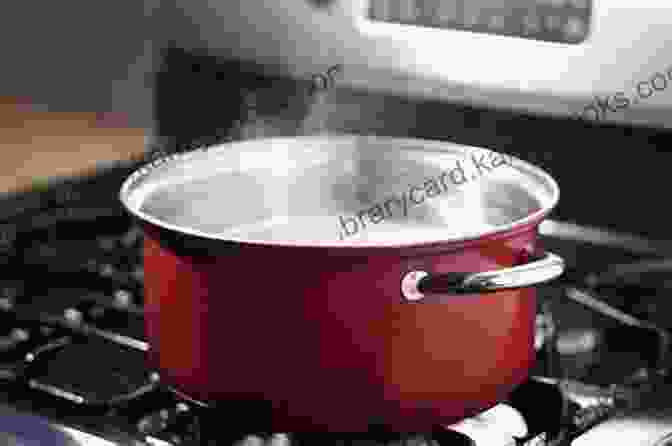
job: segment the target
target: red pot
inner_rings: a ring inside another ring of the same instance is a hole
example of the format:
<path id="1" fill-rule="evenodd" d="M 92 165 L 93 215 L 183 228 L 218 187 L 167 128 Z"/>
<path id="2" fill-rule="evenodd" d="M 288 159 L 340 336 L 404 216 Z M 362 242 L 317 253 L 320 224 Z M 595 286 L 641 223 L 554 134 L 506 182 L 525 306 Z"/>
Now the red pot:
<path id="1" fill-rule="evenodd" d="M 250 415 L 260 423 L 265 415 L 273 432 L 330 431 L 362 432 L 376 424 L 397 431 L 426 431 L 477 413 L 497 403 L 527 377 L 534 355 L 535 284 L 552 279 L 563 272 L 563 260 L 537 249 L 537 226 L 556 204 L 560 193 L 554 179 L 530 164 L 485 150 L 434 141 L 372 137 L 332 136 L 248 140 L 165 158 L 135 172 L 124 184 L 120 199 L 143 224 L 145 237 L 146 326 L 153 363 L 176 391 L 208 404 L 233 404 L 241 411 L 267 409 Z"/>

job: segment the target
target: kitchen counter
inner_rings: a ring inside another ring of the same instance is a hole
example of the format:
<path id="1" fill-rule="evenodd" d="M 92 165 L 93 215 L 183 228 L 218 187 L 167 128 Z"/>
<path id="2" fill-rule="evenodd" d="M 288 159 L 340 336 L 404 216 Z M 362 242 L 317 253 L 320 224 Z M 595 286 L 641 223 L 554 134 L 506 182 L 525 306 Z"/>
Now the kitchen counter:
<path id="1" fill-rule="evenodd" d="M 35 181 L 43 182 L 47 178 L 78 175 L 93 171 L 98 163 L 128 159 L 141 154 L 144 149 L 146 130 L 131 127 L 125 124 L 122 116 L 102 114 L 93 112 L 68 112 L 46 111 L 43 106 L 28 104 L 24 101 L 13 98 L 0 98 L 0 149 L 1 153 L 0 172 L 0 192 L 16 191 L 28 188 Z"/>

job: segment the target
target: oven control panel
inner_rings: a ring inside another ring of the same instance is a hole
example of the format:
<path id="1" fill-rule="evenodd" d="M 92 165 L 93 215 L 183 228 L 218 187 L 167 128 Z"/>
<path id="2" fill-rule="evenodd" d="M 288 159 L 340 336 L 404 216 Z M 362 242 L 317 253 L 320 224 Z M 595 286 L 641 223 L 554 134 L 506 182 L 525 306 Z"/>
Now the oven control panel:
<path id="1" fill-rule="evenodd" d="M 436 28 L 462 30 L 489 34 L 520 37 L 545 41 L 565 43 L 580 43 L 588 36 L 591 11 L 591 0 L 516 0 L 512 1 L 500 0 L 371 0 L 368 9 L 368 17 L 376 21 Z"/>
<path id="2" fill-rule="evenodd" d="M 462 104 L 579 119 L 591 123 L 617 123 L 672 128 L 672 40 L 669 33 L 672 20 L 672 2 L 661 0 L 450 0 L 284 0 L 280 2 L 257 0 L 234 2 L 223 0 L 167 0 L 160 3 L 166 37 L 182 48 L 219 57 L 252 60 L 266 67 L 294 76 L 308 78 L 338 65 L 341 69 L 335 81 L 341 87 L 431 101 Z"/>

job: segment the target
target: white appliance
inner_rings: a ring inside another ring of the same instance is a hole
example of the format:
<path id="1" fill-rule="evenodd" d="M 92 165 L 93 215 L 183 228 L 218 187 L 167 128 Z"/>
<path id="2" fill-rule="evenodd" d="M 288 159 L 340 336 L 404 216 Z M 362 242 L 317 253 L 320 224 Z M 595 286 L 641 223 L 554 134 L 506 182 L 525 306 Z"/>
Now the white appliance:
<path id="1" fill-rule="evenodd" d="M 672 128 L 672 3 L 665 0 L 243 0 L 164 0 L 162 6 L 168 37 L 185 49 L 204 49 L 211 53 L 255 60 L 298 76 L 309 76 L 339 63 L 343 68 L 338 81 L 344 85 L 375 91 L 538 113 L 580 117 L 592 121 L 628 123 Z"/>

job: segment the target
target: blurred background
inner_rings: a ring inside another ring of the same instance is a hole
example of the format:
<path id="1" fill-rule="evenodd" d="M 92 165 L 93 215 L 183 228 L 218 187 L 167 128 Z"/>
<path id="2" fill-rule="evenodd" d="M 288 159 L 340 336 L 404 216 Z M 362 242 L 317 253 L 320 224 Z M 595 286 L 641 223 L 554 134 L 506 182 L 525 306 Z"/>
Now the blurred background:
<path id="1" fill-rule="evenodd" d="M 151 128 L 153 49 L 156 33 L 156 1 L 85 2 L 75 1 L 47 3 L 30 0 L 3 5 L 0 14 L 0 52 L 2 59 L 0 74 L 0 144 L 3 161 L 0 165 L 0 189 L 7 190 L 25 187 L 34 179 L 71 174 L 93 167 L 97 161 L 124 159 L 134 152 L 143 151 L 145 130 Z"/>

